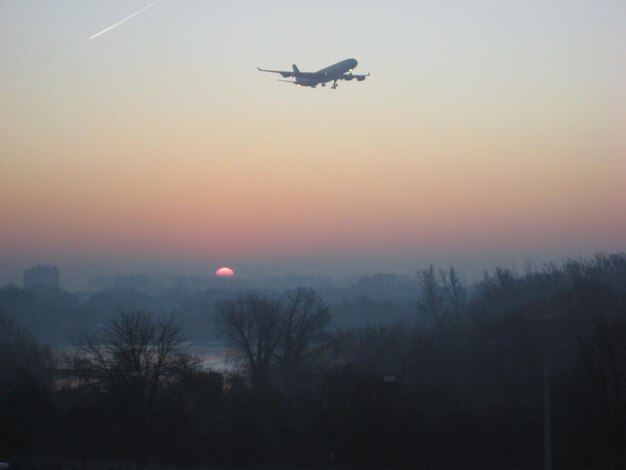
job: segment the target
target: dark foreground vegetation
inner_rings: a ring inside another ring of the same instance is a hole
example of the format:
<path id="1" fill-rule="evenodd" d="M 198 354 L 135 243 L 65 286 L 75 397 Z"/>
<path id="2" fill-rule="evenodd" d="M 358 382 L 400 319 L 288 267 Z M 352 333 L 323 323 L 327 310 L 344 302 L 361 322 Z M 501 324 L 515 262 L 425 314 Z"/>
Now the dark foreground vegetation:
<path id="1" fill-rule="evenodd" d="M 97 331 L 82 331 L 79 350 L 70 357 L 53 359 L 51 350 L 36 343 L 6 307 L 0 317 L 0 459 L 15 459 L 24 467 L 42 468 L 88 468 L 94 462 L 127 462 L 139 469 L 165 464 L 172 468 L 226 467 L 315 468 L 529 469 L 542 467 L 544 446 L 544 373 L 550 378 L 553 467 L 567 469 L 619 469 L 626 464 L 626 254 L 617 254 L 530 270 L 521 276 L 502 269 L 488 275 L 476 286 L 463 286 L 454 270 L 438 271 L 431 267 L 418 273 L 415 288 L 417 304 L 412 320 L 353 328 L 337 328 L 331 320 L 331 309 L 313 289 L 301 288 L 276 295 L 248 292 L 219 301 L 208 319 L 241 356 L 241 372 L 204 371 L 187 349 L 178 321 L 139 311 L 123 311 Z"/>

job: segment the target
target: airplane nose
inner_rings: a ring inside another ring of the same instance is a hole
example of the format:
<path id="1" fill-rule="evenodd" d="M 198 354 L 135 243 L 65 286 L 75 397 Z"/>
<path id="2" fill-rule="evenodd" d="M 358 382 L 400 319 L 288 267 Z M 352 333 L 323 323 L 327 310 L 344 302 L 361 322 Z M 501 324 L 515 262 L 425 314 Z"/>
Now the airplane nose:
<path id="1" fill-rule="evenodd" d="M 358 62 L 356 59 L 351 59 L 352 66 L 351 67 L 351 68 L 355 68 L 357 66 Z"/>

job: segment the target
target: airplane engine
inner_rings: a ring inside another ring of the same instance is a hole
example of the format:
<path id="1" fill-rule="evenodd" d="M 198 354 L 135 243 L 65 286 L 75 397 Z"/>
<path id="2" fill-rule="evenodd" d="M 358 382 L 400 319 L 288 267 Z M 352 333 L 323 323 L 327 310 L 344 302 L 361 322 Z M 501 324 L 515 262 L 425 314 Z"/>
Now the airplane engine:
<path id="1" fill-rule="evenodd" d="M 354 79 L 355 77 L 349 75 L 345 77 L 346 82 L 347 81 L 350 81 Z"/>
<path id="2" fill-rule="evenodd" d="M 365 80 L 365 77 L 357 77 L 357 81 L 361 81 Z"/>

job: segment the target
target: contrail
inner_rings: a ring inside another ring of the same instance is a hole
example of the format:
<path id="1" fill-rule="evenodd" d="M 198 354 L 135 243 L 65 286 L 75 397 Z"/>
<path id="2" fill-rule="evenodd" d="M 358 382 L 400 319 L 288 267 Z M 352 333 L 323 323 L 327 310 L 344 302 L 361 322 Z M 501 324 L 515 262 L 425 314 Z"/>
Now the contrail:
<path id="1" fill-rule="evenodd" d="M 91 40 L 117 27 L 129 20 L 133 17 L 141 13 L 146 10 L 160 1 L 161 0 L 156 0 L 139 10 L 131 14 L 120 21 L 93 35 L 86 40 Z"/>

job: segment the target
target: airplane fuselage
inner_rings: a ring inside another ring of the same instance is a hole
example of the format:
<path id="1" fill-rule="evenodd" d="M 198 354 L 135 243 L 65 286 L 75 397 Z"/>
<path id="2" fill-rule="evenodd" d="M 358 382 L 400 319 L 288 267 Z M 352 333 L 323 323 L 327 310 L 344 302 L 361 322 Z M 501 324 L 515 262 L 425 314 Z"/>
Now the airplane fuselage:
<path id="1" fill-rule="evenodd" d="M 301 86 L 307 86 L 314 87 L 320 84 L 324 84 L 328 82 L 337 80 L 345 74 L 349 73 L 357 66 L 358 62 L 356 59 L 351 58 L 339 62 L 313 73 L 299 72 L 294 72 L 295 83 Z"/>

